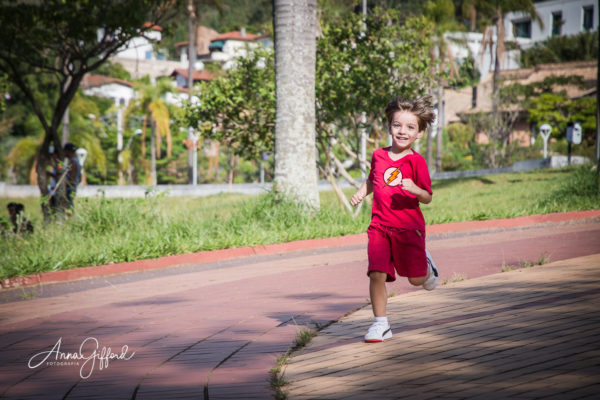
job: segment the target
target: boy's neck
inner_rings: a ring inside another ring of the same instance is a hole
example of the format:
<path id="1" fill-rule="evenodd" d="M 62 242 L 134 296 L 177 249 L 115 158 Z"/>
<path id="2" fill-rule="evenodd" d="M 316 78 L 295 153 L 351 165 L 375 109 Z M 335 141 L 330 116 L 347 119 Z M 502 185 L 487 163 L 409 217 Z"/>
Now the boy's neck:
<path id="1" fill-rule="evenodd" d="M 395 161 L 400 159 L 406 156 L 407 155 L 413 154 L 414 152 L 411 147 L 409 147 L 405 149 L 398 149 L 393 147 L 395 146 L 391 146 L 388 151 L 389 157 L 393 160 Z"/>

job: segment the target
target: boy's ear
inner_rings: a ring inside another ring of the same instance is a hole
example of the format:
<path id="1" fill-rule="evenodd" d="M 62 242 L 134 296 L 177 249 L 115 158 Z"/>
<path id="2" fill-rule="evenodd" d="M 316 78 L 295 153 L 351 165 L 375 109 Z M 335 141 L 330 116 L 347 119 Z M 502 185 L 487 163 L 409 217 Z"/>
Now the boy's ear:
<path id="1" fill-rule="evenodd" d="M 424 131 L 425 130 L 422 130 L 418 132 L 416 136 L 417 139 L 419 139 L 423 137 Z"/>

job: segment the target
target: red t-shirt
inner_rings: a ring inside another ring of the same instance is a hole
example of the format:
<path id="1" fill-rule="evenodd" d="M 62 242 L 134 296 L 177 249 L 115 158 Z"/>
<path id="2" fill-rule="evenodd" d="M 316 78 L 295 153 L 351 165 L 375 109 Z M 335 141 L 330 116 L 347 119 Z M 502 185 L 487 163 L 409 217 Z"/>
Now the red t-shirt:
<path id="1" fill-rule="evenodd" d="M 413 150 L 413 154 L 407 155 L 395 161 L 390 158 L 388 152 L 390 147 L 374 150 L 369 178 L 373 186 L 372 223 L 377 223 L 386 226 L 405 229 L 425 230 L 425 221 L 419 206 L 419 202 L 416 196 L 402 189 L 400 184 L 402 179 L 410 179 L 422 189 L 432 194 L 430 177 L 426 163 L 423 157 Z"/>

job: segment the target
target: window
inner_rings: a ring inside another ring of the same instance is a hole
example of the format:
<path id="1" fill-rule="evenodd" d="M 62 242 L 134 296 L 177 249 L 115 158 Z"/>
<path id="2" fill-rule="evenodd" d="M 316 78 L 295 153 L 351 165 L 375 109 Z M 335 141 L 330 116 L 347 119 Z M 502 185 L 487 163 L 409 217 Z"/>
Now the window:
<path id="1" fill-rule="evenodd" d="M 527 19 L 528 20 L 513 21 L 513 32 L 515 37 L 520 38 L 531 38 L 531 20 Z"/>
<path id="2" fill-rule="evenodd" d="M 145 52 L 145 59 L 147 60 L 151 60 L 152 58 L 153 52 L 150 50 Z"/>
<path id="3" fill-rule="evenodd" d="M 592 6 L 586 6 L 584 7 L 583 8 L 583 29 L 587 31 L 592 30 L 593 28 L 593 21 L 594 7 Z"/>
<path id="4" fill-rule="evenodd" d="M 561 30 L 563 22 L 562 17 L 562 12 L 558 11 L 559 12 L 553 12 L 552 15 L 552 36 L 557 36 L 561 35 Z"/>

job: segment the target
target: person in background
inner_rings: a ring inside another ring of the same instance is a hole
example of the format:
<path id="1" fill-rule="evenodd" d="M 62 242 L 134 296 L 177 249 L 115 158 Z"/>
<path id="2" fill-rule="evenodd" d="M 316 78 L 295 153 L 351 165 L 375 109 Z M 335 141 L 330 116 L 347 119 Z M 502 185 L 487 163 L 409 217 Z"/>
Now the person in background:
<path id="1" fill-rule="evenodd" d="M 73 199 L 76 195 L 77 187 L 81 180 L 82 168 L 77 157 L 75 152 L 76 148 L 74 144 L 70 143 L 66 143 L 63 148 L 68 162 L 66 166 L 66 173 L 67 175 L 65 180 L 67 197 L 71 208 L 72 208 L 74 204 Z"/>
<path id="2" fill-rule="evenodd" d="M 31 222 L 24 216 L 24 204 L 12 202 L 7 205 L 7 209 L 9 214 L 10 221 L 13 226 L 13 232 L 18 235 L 26 233 L 33 233 L 33 226 Z"/>

